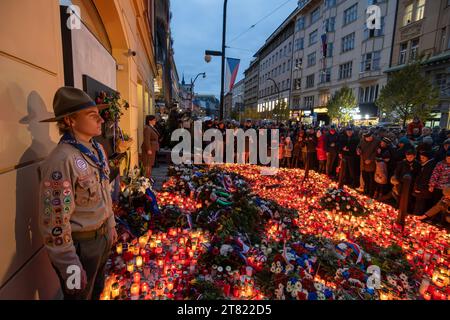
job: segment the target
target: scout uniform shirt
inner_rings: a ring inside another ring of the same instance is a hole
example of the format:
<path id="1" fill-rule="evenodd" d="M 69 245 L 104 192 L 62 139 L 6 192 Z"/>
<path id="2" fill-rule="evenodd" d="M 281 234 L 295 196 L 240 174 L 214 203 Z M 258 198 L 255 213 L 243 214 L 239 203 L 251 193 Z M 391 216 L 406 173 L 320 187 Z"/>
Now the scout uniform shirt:
<path id="1" fill-rule="evenodd" d="M 60 274 L 61 278 L 67 279 L 67 268 L 71 265 L 76 265 L 82 268 L 81 264 L 72 240 L 72 232 L 82 232 L 98 230 L 105 222 L 110 228 L 115 227 L 115 221 L 112 209 L 112 203 L 109 180 L 105 178 L 101 183 L 99 169 L 92 160 L 70 144 L 60 142 L 40 167 L 40 196 L 39 225 L 42 236 L 51 261 Z M 95 154 L 94 148 L 85 144 Z M 109 168 L 107 164 L 106 173 L 109 176 Z M 102 147 L 103 156 L 107 158 Z"/>

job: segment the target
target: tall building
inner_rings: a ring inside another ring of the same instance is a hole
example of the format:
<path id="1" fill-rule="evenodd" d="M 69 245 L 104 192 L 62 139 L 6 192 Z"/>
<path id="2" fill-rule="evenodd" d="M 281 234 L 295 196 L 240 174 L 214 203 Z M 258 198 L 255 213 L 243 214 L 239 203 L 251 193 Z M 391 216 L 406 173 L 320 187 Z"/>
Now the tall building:
<path id="1" fill-rule="evenodd" d="M 245 79 L 243 79 L 239 81 L 233 86 L 232 93 L 232 108 L 231 106 L 232 111 L 238 113 L 236 114 L 241 114 L 244 110 L 244 104 L 245 84 Z"/>
<path id="2" fill-rule="evenodd" d="M 181 84 L 180 85 L 180 107 L 183 111 L 188 110 L 192 110 L 193 91 L 193 87 L 192 83 L 186 83 L 184 75 L 183 75 Z"/>
<path id="3" fill-rule="evenodd" d="M 434 126 L 438 125 L 444 128 L 450 128 L 450 122 L 449 116 L 450 106 L 450 0 L 415 0 L 411 1 L 399 1 L 394 43 L 391 61 L 392 68 L 387 70 L 388 74 L 399 70 L 408 63 L 413 61 L 420 56 L 424 56 L 423 68 L 424 74 L 430 77 L 431 81 L 439 88 L 440 96 L 440 100 L 438 105 L 434 106 L 434 112 L 431 118 L 426 120 L 427 126 Z"/>
<path id="4" fill-rule="evenodd" d="M 295 20 L 296 9 L 291 14 L 275 31 L 266 41 L 265 43 L 258 51 L 255 55 L 259 61 L 259 72 L 258 95 L 257 110 L 261 117 L 270 119 L 273 110 L 278 102 L 284 102 L 289 106 L 291 87 L 292 67 Z"/>
<path id="5" fill-rule="evenodd" d="M 301 0 L 295 18 L 294 51 L 292 74 L 293 83 L 291 103 L 294 117 L 309 122 L 315 121 L 325 123 L 329 121 L 326 105 L 332 94 L 344 86 L 351 88 L 358 100 L 358 106 L 354 114 L 354 120 L 370 122 L 377 120 L 378 112 L 375 102 L 383 85 L 387 83 L 387 77 L 384 71 L 389 68 L 396 10 L 396 1 L 320 0 Z M 367 29 L 366 13 L 367 7 L 372 4 L 376 4 L 381 10 L 381 29 Z"/>
<path id="6" fill-rule="evenodd" d="M 219 115 L 219 107 L 220 103 L 216 96 L 212 95 L 199 94 L 195 94 L 193 102 L 194 106 L 194 108 L 198 108 L 203 110 L 206 116 L 214 117 L 218 117 Z"/>
<path id="7" fill-rule="evenodd" d="M 250 66 L 245 70 L 244 75 L 245 75 L 244 82 L 244 111 L 256 111 L 257 107 L 258 100 L 259 84 L 259 60 L 260 59 L 256 58 L 250 62 Z"/>

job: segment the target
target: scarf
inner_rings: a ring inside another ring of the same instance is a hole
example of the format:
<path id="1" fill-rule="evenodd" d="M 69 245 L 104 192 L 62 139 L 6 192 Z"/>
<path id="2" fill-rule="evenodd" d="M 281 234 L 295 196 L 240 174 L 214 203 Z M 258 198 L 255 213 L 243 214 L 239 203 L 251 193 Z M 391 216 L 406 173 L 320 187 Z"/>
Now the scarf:
<path id="1" fill-rule="evenodd" d="M 63 144 L 63 143 L 71 145 L 77 149 L 83 154 L 91 159 L 96 165 L 99 169 L 100 179 L 101 181 L 109 179 L 106 173 L 107 165 L 106 161 L 100 146 L 93 138 L 92 140 L 92 144 L 94 148 L 98 154 L 100 159 L 97 158 L 94 153 L 85 146 L 77 141 L 71 134 L 67 132 L 61 138 L 59 144 Z"/>

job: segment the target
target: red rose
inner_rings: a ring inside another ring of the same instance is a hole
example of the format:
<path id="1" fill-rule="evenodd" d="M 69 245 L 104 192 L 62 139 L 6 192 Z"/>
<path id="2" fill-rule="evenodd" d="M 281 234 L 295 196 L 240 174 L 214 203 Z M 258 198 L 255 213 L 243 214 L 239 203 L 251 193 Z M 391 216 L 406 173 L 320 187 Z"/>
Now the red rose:
<path id="1" fill-rule="evenodd" d="M 218 255 L 220 252 L 219 248 L 215 247 L 214 247 L 212 251 L 213 256 L 214 255 Z"/>
<path id="2" fill-rule="evenodd" d="M 305 300 L 307 299 L 307 295 L 302 291 L 300 292 L 298 292 L 297 295 L 298 300 Z"/>

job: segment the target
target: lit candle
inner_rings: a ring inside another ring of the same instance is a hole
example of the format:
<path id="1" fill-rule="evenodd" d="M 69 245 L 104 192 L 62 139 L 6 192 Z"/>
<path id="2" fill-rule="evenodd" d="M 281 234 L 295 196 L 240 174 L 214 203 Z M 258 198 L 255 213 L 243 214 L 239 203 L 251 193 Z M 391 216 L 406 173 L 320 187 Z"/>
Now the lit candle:
<path id="1" fill-rule="evenodd" d="M 141 277 L 140 273 L 139 272 L 135 272 L 133 276 L 133 279 L 134 283 L 140 283 Z"/>
<path id="2" fill-rule="evenodd" d="M 117 282 L 113 283 L 113 284 L 111 288 L 111 291 L 112 299 L 114 299 L 119 296 L 120 292 L 120 284 Z"/>
<path id="3" fill-rule="evenodd" d="M 143 261 L 143 257 L 141 256 L 137 256 L 136 259 L 136 265 L 138 268 L 142 267 Z"/>
<path id="4" fill-rule="evenodd" d="M 139 297 L 140 289 L 140 285 L 137 283 L 133 283 L 131 286 L 130 293 L 131 291 L 131 296 L 132 300 L 137 300 Z"/>
<path id="5" fill-rule="evenodd" d="M 131 261 L 130 260 L 127 264 L 127 271 L 131 273 L 132 272 L 134 271 L 134 263 Z"/>
<path id="6" fill-rule="evenodd" d="M 121 255 L 123 251 L 123 245 L 122 243 L 118 243 L 116 247 L 116 250 L 117 254 Z"/>
<path id="7" fill-rule="evenodd" d="M 141 291 L 145 293 L 147 293 L 149 289 L 149 286 L 147 282 L 143 282 L 145 283 L 142 283 L 141 287 Z"/>
<path id="8" fill-rule="evenodd" d="M 141 248 L 145 248 L 146 245 L 148 240 L 146 236 L 141 236 L 139 239 L 139 245 Z"/>

